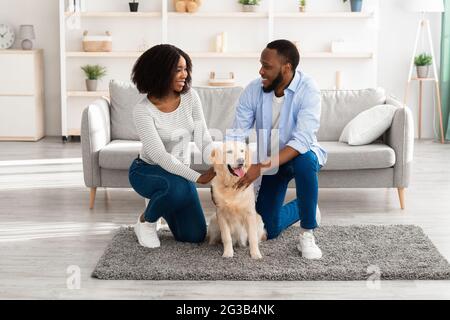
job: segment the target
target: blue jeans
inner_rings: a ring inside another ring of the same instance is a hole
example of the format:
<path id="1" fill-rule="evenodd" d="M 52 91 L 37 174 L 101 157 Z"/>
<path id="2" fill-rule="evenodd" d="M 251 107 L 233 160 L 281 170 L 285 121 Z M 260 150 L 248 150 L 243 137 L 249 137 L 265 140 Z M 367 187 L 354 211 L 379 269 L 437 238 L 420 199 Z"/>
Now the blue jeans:
<path id="1" fill-rule="evenodd" d="M 257 200 L 256 207 L 257 212 L 261 215 L 270 239 L 276 238 L 281 232 L 299 220 L 302 228 L 307 229 L 314 229 L 317 227 L 316 216 L 316 208 L 318 200 L 318 173 L 321 168 L 317 157 L 313 151 L 308 151 L 307 153 L 299 155 L 279 168 L 278 172 L 274 175 L 264 175 L 262 179 L 261 185 Z M 294 177 L 296 185 L 296 199 L 283 206 L 288 184 Z"/>
<path id="2" fill-rule="evenodd" d="M 195 184 L 180 176 L 168 172 L 157 165 L 151 165 L 138 158 L 133 161 L 129 169 L 129 181 L 134 190 L 141 196 L 150 200 L 144 214 L 145 220 L 152 223 L 156 222 L 161 216 L 166 220 L 171 231 L 177 241 L 196 243 L 203 242 L 206 235 L 206 223 Z"/>

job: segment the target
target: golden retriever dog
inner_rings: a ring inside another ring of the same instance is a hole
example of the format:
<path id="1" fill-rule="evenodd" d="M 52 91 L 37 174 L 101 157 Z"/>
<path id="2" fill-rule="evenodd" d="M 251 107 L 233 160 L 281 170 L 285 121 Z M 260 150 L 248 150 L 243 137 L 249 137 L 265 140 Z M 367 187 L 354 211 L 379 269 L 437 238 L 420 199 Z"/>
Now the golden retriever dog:
<path id="1" fill-rule="evenodd" d="M 223 257 L 229 258 L 233 257 L 233 245 L 239 245 L 245 247 L 249 243 L 250 254 L 253 259 L 261 259 L 262 257 L 259 248 L 259 241 L 268 239 L 261 216 L 255 211 L 255 198 L 253 184 L 245 189 L 235 189 L 233 186 L 240 178 L 244 176 L 251 164 L 251 157 L 249 148 L 246 143 L 234 141 L 227 141 L 220 147 L 213 150 L 211 154 L 211 161 L 214 167 L 216 174 L 215 178 L 211 181 L 211 189 L 212 199 L 216 206 L 216 214 L 211 218 L 208 229 L 208 238 L 209 244 L 216 244 L 222 242 L 224 248 Z"/>

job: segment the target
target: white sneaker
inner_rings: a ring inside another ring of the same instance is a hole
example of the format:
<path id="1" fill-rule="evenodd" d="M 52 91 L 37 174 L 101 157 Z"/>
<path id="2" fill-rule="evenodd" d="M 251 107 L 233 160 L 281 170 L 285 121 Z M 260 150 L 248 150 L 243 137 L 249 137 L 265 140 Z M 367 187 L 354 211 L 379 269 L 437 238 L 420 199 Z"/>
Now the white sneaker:
<path id="1" fill-rule="evenodd" d="M 302 256 L 303 257 L 307 259 L 320 259 L 322 256 L 322 252 L 320 248 L 315 244 L 315 241 L 314 236 L 312 232 L 305 232 L 302 234 L 300 234 L 300 242 L 298 246 L 297 247 L 300 252 L 301 252 Z"/>
<path id="2" fill-rule="evenodd" d="M 157 234 L 157 223 L 141 222 L 139 217 L 137 222 L 134 227 L 134 230 L 137 237 L 140 245 L 149 248 L 155 248 L 160 247 L 160 241 Z"/>
<path id="3" fill-rule="evenodd" d="M 159 219 L 158 219 L 156 223 L 157 223 L 157 231 L 161 230 L 166 231 L 170 231 L 170 229 L 166 221 L 162 218 L 161 218 Z"/>

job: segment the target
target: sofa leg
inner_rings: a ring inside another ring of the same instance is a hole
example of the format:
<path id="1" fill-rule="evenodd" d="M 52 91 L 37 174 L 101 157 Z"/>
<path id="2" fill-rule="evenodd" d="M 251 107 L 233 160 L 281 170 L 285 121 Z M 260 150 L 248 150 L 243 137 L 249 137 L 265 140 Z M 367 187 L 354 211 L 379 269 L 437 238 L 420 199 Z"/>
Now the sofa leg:
<path id="1" fill-rule="evenodd" d="M 95 200 L 97 187 L 94 187 L 90 188 L 90 204 L 89 208 L 92 209 L 93 209 Z"/>
<path id="2" fill-rule="evenodd" d="M 396 188 L 398 189 L 398 193 L 400 204 L 400 206 L 402 210 L 405 208 L 404 199 L 405 188 Z"/>

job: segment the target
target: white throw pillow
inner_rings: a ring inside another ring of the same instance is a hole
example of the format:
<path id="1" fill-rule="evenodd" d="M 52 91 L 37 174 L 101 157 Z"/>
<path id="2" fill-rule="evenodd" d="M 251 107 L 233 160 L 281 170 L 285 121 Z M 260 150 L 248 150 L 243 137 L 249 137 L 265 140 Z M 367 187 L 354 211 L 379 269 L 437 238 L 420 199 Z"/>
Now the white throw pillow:
<path id="1" fill-rule="evenodd" d="M 378 105 L 364 111 L 359 114 L 348 123 L 343 130 L 339 139 L 340 142 L 346 142 L 350 145 L 361 145 L 370 144 L 383 134 L 392 124 L 393 117 L 397 107 L 392 105 L 382 104 L 384 105 Z"/>

